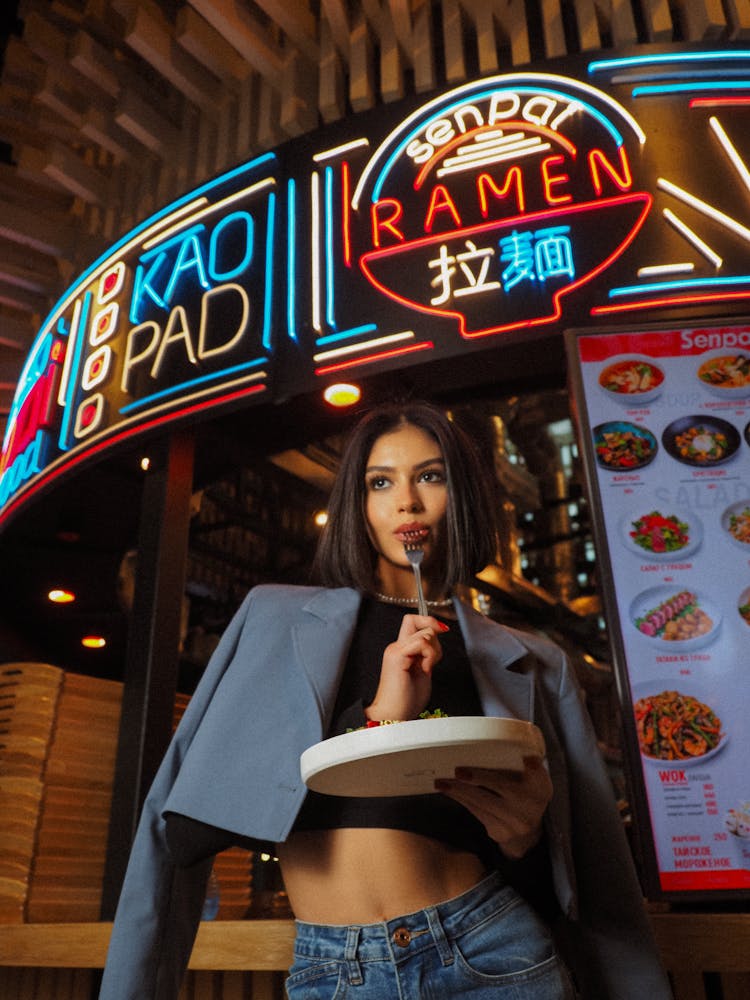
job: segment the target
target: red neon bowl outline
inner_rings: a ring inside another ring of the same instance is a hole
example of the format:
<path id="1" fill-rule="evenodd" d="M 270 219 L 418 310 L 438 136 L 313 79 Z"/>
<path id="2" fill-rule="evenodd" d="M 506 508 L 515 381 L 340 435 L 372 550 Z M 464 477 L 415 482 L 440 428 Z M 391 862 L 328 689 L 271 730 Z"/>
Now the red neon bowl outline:
<path id="1" fill-rule="evenodd" d="M 422 238 L 392 247 L 367 253 L 360 258 L 360 266 L 367 279 L 378 291 L 410 309 L 415 309 L 431 315 L 437 315 L 458 319 L 461 337 L 468 339 L 554 322 L 561 317 L 560 298 L 586 283 L 608 268 L 630 245 L 641 228 L 653 204 L 653 198 L 648 192 L 641 192 L 569 206 L 555 210 L 519 215 L 497 221 L 434 236 Z M 417 248 L 437 244 L 449 238 L 471 238 L 477 234 L 521 224 L 534 225 L 543 220 L 572 216 L 590 211 L 599 211 L 604 207 L 617 207 L 630 204 L 641 205 L 640 211 L 629 233 L 601 263 L 576 280 L 554 292 L 552 296 L 552 312 L 537 318 L 519 320 L 467 333 L 465 315 L 457 310 L 440 309 L 418 303 L 389 289 L 373 275 L 370 262 Z"/>

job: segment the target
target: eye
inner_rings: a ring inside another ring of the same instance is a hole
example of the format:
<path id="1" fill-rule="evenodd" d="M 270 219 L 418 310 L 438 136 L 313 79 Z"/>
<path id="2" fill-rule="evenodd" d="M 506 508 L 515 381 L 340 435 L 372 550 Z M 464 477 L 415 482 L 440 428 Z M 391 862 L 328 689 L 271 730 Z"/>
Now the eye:
<path id="1" fill-rule="evenodd" d="M 441 484 L 445 482 L 445 475 L 442 469 L 434 468 L 436 469 L 429 469 L 425 470 L 420 474 L 419 479 L 420 482 L 424 482 L 430 484 Z"/>
<path id="2" fill-rule="evenodd" d="M 386 488 L 390 482 L 386 476 L 381 475 L 377 475 L 367 479 L 367 488 L 371 491 L 377 491 Z"/>

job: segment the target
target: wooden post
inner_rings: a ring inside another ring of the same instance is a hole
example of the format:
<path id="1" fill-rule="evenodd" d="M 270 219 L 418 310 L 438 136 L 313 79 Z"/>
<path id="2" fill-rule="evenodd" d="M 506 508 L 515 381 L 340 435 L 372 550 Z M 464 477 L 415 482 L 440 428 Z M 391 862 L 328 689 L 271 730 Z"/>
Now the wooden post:
<path id="1" fill-rule="evenodd" d="M 177 432 L 160 447 L 147 475 L 142 496 L 134 597 L 125 662 L 122 707 L 101 910 L 102 920 L 113 918 L 142 804 L 170 739 L 178 674 L 181 615 L 184 594 L 191 498 L 193 487 L 194 440 L 192 432 Z"/>

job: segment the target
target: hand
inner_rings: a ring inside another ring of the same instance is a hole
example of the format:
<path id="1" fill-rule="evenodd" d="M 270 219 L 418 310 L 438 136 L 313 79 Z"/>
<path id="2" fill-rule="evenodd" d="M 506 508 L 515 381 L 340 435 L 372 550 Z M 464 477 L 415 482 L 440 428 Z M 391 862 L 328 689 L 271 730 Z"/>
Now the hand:
<path id="1" fill-rule="evenodd" d="M 456 779 L 442 779 L 436 782 L 436 789 L 465 806 L 485 827 L 489 836 L 496 842 L 506 857 L 517 859 L 522 857 L 540 840 L 542 818 L 553 791 L 551 779 L 542 761 L 537 757 L 525 758 L 523 772 L 482 769 L 456 768 Z"/>
<path id="2" fill-rule="evenodd" d="M 442 650 L 437 635 L 449 628 L 431 616 L 409 615 L 404 616 L 396 641 L 387 646 L 384 652 L 379 684 L 373 702 L 365 711 L 366 717 L 374 722 L 388 719 L 403 720 L 415 719 L 427 707 L 432 690 L 431 680 L 432 670 L 442 657 Z"/>

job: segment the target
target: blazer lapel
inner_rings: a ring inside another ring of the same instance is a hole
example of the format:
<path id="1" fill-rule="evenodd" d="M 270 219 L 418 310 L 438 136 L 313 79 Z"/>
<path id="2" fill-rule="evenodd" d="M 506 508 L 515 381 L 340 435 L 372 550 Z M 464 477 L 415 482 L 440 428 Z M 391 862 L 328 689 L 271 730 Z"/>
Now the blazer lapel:
<path id="1" fill-rule="evenodd" d="M 527 675 L 508 669 L 527 654 L 527 650 L 510 631 L 498 627 L 496 622 L 488 620 L 459 601 L 455 601 L 454 605 L 463 634 L 478 690 L 485 712 L 489 716 L 518 718 L 527 721 L 534 721 L 534 687 L 532 679 Z"/>
<path id="2" fill-rule="evenodd" d="M 322 733 L 327 731 L 355 628 L 362 596 L 357 591 L 347 588 L 319 591 L 303 606 L 301 619 L 292 627 L 292 632 L 295 654 L 303 675 L 307 679 L 314 696 Z"/>

